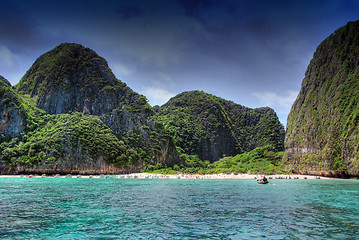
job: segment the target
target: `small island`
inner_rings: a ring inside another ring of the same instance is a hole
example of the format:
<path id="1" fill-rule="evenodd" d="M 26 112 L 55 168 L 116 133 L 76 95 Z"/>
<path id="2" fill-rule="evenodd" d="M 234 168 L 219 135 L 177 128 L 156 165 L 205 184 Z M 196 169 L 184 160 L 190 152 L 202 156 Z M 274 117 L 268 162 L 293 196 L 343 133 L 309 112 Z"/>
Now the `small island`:
<path id="1" fill-rule="evenodd" d="M 359 21 L 349 23 L 335 32 L 319 45 L 305 75 L 300 92 L 290 112 L 286 132 L 280 123 L 274 110 L 268 107 L 252 109 L 201 91 L 191 91 L 178 94 L 162 106 L 151 107 L 148 103 L 146 97 L 135 92 L 114 76 L 105 59 L 92 50 L 75 43 L 63 43 L 38 58 L 16 86 L 12 86 L 5 78 L 0 77 L 0 132 L 0 174 L 122 174 L 128 172 L 147 172 L 167 174 L 287 174 L 306 174 L 335 177 L 359 177 L 358 140 L 358 80 L 357 36 Z"/>

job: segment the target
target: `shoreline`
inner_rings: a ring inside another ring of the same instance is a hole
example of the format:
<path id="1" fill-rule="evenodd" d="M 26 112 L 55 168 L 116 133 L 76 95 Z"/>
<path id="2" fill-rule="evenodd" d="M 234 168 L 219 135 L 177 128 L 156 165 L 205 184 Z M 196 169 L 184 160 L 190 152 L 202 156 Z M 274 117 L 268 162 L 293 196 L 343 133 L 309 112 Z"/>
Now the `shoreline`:
<path id="1" fill-rule="evenodd" d="M 17 175 L 0 175 L 0 178 L 102 178 L 137 179 L 236 179 L 240 180 L 251 179 L 257 179 L 262 177 L 264 175 L 258 174 L 237 174 L 239 175 L 231 174 L 209 174 L 205 175 L 195 174 L 177 174 L 173 175 L 167 174 L 143 173 L 132 173 L 130 174 L 100 175 L 57 175 L 39 175 L 35 174 L 33 175 L 29 174 Z M 295 174 L 291 175 L 287 174 L 277 174 L 275 175 L 265 175 L 269 180 L 278 179 L 314 179 L 342 179 L 340 178 L 325 177 L 317 175 L 307 175 Z"/>

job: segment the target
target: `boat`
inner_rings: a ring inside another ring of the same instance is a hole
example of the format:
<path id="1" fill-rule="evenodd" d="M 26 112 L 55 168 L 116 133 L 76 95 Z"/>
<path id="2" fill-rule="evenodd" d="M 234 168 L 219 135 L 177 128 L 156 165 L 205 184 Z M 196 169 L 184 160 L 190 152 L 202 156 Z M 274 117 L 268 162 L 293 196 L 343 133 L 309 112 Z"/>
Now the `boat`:
<path id="1" fill-rule="evenodd" d="M 268 182 L 267 178 L 265 177 L 257 179 L 257 183 L 262 184 L 267 184 Z"/>

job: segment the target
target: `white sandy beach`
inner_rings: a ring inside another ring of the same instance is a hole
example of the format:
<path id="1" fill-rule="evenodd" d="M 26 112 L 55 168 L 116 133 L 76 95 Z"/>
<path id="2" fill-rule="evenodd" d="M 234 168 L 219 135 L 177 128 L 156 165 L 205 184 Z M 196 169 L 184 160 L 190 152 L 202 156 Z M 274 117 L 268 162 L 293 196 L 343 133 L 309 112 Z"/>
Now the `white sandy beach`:
<path id="1" fill-rule="evenodd" d="M 164 174 L 142 173 L 131 173 L 133 174 L 109 175 L 0 175 L 0 178 L 19 178 L 21 177 L 36 178 L 54 177 L 59 178 L 116 178 L 149 179 L 255 179 L 260 178 L 264 175 L 244 174 L 237 174 L 239 175 L 231 174 L 212 174 L 208 175 L 192 174 L 188 174 L 168 175 Z M 332 178 L 324 177 L 320 176 L 306 175 L 265 175 L 269 179 L 334 179 Z"/>

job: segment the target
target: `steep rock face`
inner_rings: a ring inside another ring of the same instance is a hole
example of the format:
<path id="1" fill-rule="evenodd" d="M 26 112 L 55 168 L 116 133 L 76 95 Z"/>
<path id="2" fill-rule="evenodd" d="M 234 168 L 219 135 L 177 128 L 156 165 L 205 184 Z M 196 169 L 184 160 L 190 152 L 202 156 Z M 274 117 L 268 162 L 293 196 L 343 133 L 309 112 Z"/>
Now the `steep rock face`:
<path id="1" fill-rule="evenodd" d="M 103 121 L 120 136 L 126 131 L 139 130 L 141 125 L 146 125 L 152 128 L 154 124 L 149 118 L 153 113 L 152 109 L 148 104 L 145 97 L 134 92 L 122 82 L 116 78 L 108 66 L 106 60 L 99 56 L 92 50 L 77 44 L 64 43 L 39 57 L 21 80 L 17 86 L 18 91 L 31 97 L 36 99 L 37 106 L 50 114 L 59 114 L 73 112 L 81 112 L 88 115 L 95 115 L 100 116 Z M 144 130 L 141 134 L 146 134 Z"/>
<path id="2" fill-rule="evenodd" d="M 359 136 L 358 132 L 359 120 L 359 31 L 359 21 L 349 23 L 336 31 L 319 45 L 307 69 L 300 92 L 292 107 L 288 120 L 285 143 L 286 157 L 286 162 L 294 171 L 306 173 L 317 173 L 325 175 L 336 175 L 340 174 L 359 175 Z"/>
<path id="3" fill-rule="evenodd" d="M 126 145 L 132 148 L 139 154 L 143 151 L 151 157 L 146 161 L 155 162 L 160 161 L 169 165 L 176 161 L 180 161 L 179 156 L 173 145 L 169 144 L 172 140 L 164 132 L 161 123 L 153 121 L 154 112 L 145 97 L 134 92 L 114 76 L 105 59 L 99 56 L 92 50 L 77 44 L 64 43 L 39 57 L 17 85 L 17 90 L 21 93 L 29 96 L 35 100 L 37 106 L 50 114 L 61 114 L 75 112 L 80 112 L 86 115 L 97 115 L 115 134 L 119 139 L 124 141 Z"/>
<path id="4" fill-rule="evenodd" d="M 2 173 L 47 173 L 98 174 L 120 173 L 126 171 L 143 169 L 144 165 L 143 159 L 138 156 L 134 149 L 128 149 L 124 141 L 119 140 L 114 134 L 112 130 L 105 125 L 97 116 L 84 115 L 80 113 L 74 113 L 70 114 L 48 115 L 41 115 L 42 123 L 33 131 L 27 132 L 20 138 L 13 138 L 11 141 L 0 143 L 0 157 L 1 161 L 7 168 L 0 169 Z"/>
<path id="5" fill-rule="evenodd" d="M 10 83 L 4 78 L 0 75 L 0 133 L 4 136 L 19 136 L 21 132 L 24 128 L 23 124 L 24 120 L 24 116 L 21 112 L 20 107 L 20 102 L 19 97 L 12 88 Z"/>
<path id="6" fill-rule="evenodd" d="M 41 153 L 41 154 L 34 153 L 32 158 L 39 158 L 34 160 L 35 165 L 31 160 L 33 159 L 25 159 L 23 155 L 19 155 L 17 160 L 10 163 L 2 159 L 2 165 L 0 161 L 0 173 L 3 174 L 72 174 L 116 174 L 134 170 L 138 170 L 141 168 L 134 166 L 127 166 L 125 167 L 117 166 L 108 162 L 102 154 L 96 157 L 91 156 L 87 150 L 85 150 L 83 145 L 76 143 L 76 147 L 69 146 L 70 142 L 61 146 L 58 150 L 62 153 L 53 160 L 50 156 L 53 154 L 50 150 L 49 155 Z M 26 149 L 28 153 L 32 151 L 32 149 Z M 69 139 L 70 135 L 66 137 Z"/>
<path id="7" fill-rule="evenodd" d="M 183 149 L 186 154 L 193 155 L 197 155 L 203 160 L 208 160 L 211 162 L 218 160 L 224 155 L 231 156 L 248 151 L 260 146 L 271 145 L 280 151 L 284 149 L 284 130 L 273 110 L 269 108 L 265 108 L 251 109 L 200 91 L 183 92 L 172 99 L 158 109 L 158 113 L 168 130 L 174 137 L 177 146 Z"/>

